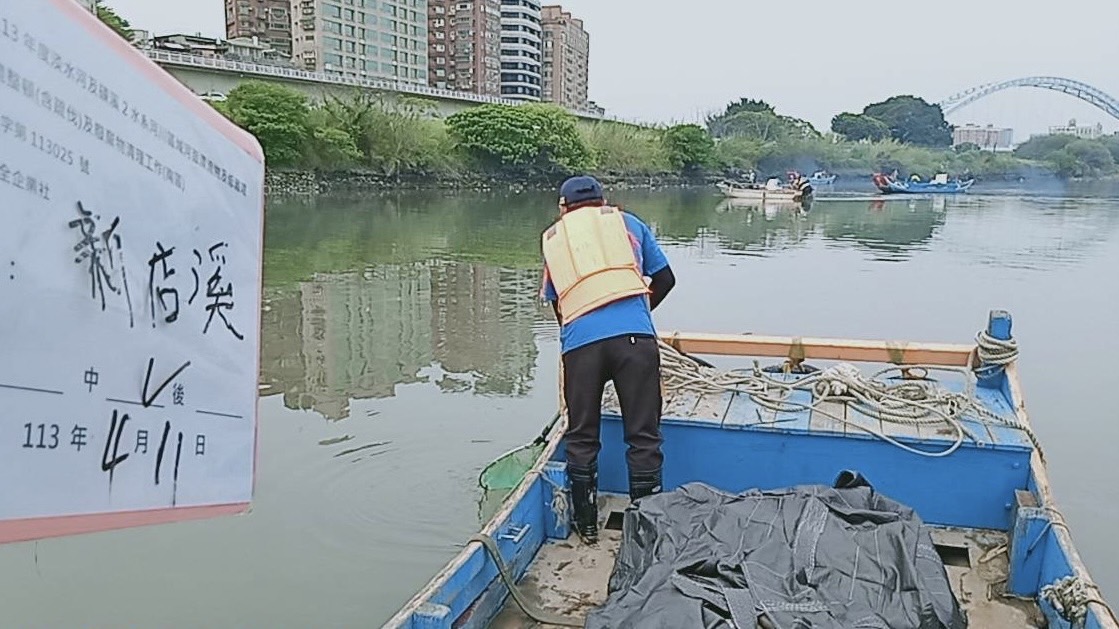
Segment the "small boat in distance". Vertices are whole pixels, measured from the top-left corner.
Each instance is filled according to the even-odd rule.
[[[929,181],[922,181],[918,178],[907,181],[899,181],[890,176],[880,173],[875,173],[872,178],[875,185],[883,194],[946,194],[965,193],[974,182],[974,178],[962,182],[957,178],[949,180],[947,174],[941,173]]]
[[[837,178],[837,174],[828,174],[824,169],[816,172],[810,177],[808,179],[809,183],[814,187],[816,187],[833,184]]]
[[[1077,627],[1119,629],[1119,623],[1089,575],[1054,500],[1041,447],[1026,415],[1009,312],[993,311],[972,344],[954,344],[697,333],[661,334],[664,450],[663,492],[629,502],[623,425],[617,397],[608,385],[602,413],[602,447],[598,470],[599,540],[588,546],[573,535],[563,439],[565,424],[562,409],[538,438],[530,460],[504,481],[500,507],[460,552],[383,626],[389,628],[502,629],[527,626],[712,626],[701,619],[726,619],[718,626],[959,628]],[[739,369],[720,368],[698,358],[721,355]]]
[[[748,181],[725,180],[716,184],[721,193],[728,198],[758,201],[763,203],[772,202],[798,203],[809,199],[814,191],[806,178],[789,186],[783,186],[777,178],[771,178],[764,184]]]

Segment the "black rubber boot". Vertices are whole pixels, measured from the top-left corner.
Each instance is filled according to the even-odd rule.
[[[598,536],[597,489],[597,466],[593,465],[588,468],[578,468],[568,465],[568,472],[571,488],[573,515],[573,525],[576,533],[586,544],[593,544],[597,542]]]
[[[631,472],[629,476],[629,494],[632,502],[640,498],[649,495],[660,493],[662,489],[662,471],[659,469],[651,472]]]

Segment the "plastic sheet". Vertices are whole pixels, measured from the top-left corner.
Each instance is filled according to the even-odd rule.
[[[911,509],[874,491],[858,473],[843,472],[833,487],[817,485],[730,495],[698,483],[642,499],[625,512],[621,547],[610,579],[608,601],[587,616],[587,628],[769,628],[958,629],[968,624],[950,588],[944,566],[934,547],[928,528]]]

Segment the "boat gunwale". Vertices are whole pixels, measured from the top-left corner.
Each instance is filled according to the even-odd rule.
[[[1096,585],[1073,542],[1071,532],[1067,526],[1052,526],[1051,530],[1059,547],[1067,559],[1073,575],[1087,583]],[[1051,509],[1064,517],[1056,506],[1046,464],[1039,450],[1035,448],[1031,455],[1031,470],[1042,506]],[[1032,428],[1027,411],[1017,363],[1017,359],[1005,366],[1005,374],[1007,378],[1015,414],[1019,422]],[[1108,606],[1097,601],[1088,601],[1087,606],[1093,613],[1100,629],[1119,629],[1119,623]]]
[[[903,365],[974,366],[977,360],[977,346],[973,344],[958,344],[826,338],[767,336],[748,334],[673,333],[660,333],[661,340],[682,352],[696,354],[769,357],[809,358]],[[482,535],[493,536],[544,473],[544,469],[557,450],[567,425],[566,408],[562,408],[560,420],[552,428],[545,441],[545,447],[520,483],[503,501],[500,510],[479,530]],[[486,552],[477,541],[471,541],[437,573],[386,622],[382,627],[401,627],[416,612],[477,552]],[[1075,577],[1094,584],[1066,526],[1054,526],[1051,530]],[[1017,364],[1016,359],[1004,367],[1015,415],[1023,425],[1031,426],[1027,412]],[[1042,505],[1057,511],[1045,463],[1036,447],[1031,454],[1031,470]],[[1106,605],[1093,601],[1088,604],[1101,629],[1119,629],[1114,617]]]
[[[531,489],[543,476],[545,467],[558,448],[566,429],[567,419],[565,411],[548,434],[544,448],[522,480],[502,502],[501,507],[486,523],[478,533],[492,538],[500,528],[502,524],[510,518],[515,507],[526,498]],[[445,584],[447,580],[469,560],[475,552],[486,552],[483,546],[478,541],[468,541],[465,547],[461,550],[419,591],[395,614],[382,625],[383,628],[405,626],[406,621]]]

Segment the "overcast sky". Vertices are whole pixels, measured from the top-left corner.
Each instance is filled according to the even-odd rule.
[[[1064,0],[1058,3],[1009,0],[944,0],[920,3],[855,0],[810,0],[793,3],[745,0],[565,0],[564,7],[583,19],[591,36],[590,97],[616,116],[645,121],[692,121],[740,96],[761,98],[775,105],[780,113],[807,119],[823,131],[837,112],[861,110],[866,104],[904,92],[935,101],[975,85],[1027,76],[1050,75],[1081,80],[1119,98],[1119,32],[1119,3],[1115,0]],[[1016,141],[1073,117],[1081,124],[1101,122],[1109,132],[1119,129],[1119,123],[1098,109],[1069,96],[1043,90],[1020,88],[1001,92],[949,116],[953,124],[976,123],[1014,127]],[[223,0],[105,0],[138,27],[159,33],[186,32],[224,37]]]

